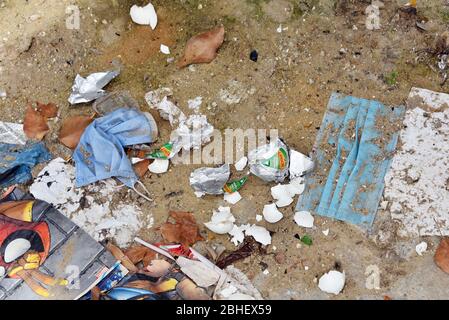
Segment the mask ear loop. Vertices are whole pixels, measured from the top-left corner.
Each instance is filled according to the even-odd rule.
[[[150,202],[154,201],[153,200],[137,190],[135,186],[134,185],[132,189],[137,193],[137,194],[145,199]],[[141,181],[137,180],[137,184],[139,184],[144,190],[147,195],[150,195],[149,191],[147,189],[143,183]]]

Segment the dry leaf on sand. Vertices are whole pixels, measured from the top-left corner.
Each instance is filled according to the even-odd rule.
[[[133,165],[133,168],[136,174],[139,178],[143,177],[148,170],[149,170],[148,167],[150,163],[150,161],[149,159],[145,159]]]
[[[435,253],[434,260],[436,264],[440,269],[449,274],[449,237],[447,237],[442,239]]]
[[[40,114],[46,118],[53,118],[57,116],[58,111],[58,107],[53,103],[44,104],[39,102],[36,102],[37,106],[37,109]]]
[[[171,217],[176,223],[167,222],[161,226],[160,230],[165,241],[172,243],[180,243],[186,246],[190,246],[198,241],[203,240],[203,239],[199,233],[199,229],[194,217],[192,213],[186,212],[177,212],[171,211],[169,214],[169,218]]]
[[[23,129],[26,135],[29,139],[42,140],[49,130],[49,127],[47,123],[47,118],[41,114],[38,110],[34,109],[31,103],[27,106],[27,110],[25,114],[24,123]]]
[[[66,119],[63,123],[59,134],[59,138],[60,142],[66,146],[71,149],[75,149],[77,146],[82,135],[84,131],[90,124],[93,120],[92,117],[84,116],[75,116]]]
[[[197,35],[189,39],[186,44],[184,55],[178,63],[178,67],[182,68],[191,64],[204,63],[208,63],[215,59],[217,55],[217,51],[224,41],[224,37],[225,31],[223,26],[216,28],[211,30]]]

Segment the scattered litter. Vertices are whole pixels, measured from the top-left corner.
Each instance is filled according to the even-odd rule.
[[[183,122],[187,119],[185,115],[174,103],[169,100],[169,97],[173,94],[171,88],[159,88],[159,89],[146,93],[145,98],[148,105],[152,108],[156,108],[159,112],[162,118],[169,121],[172,127],[173,126],[178,123]]]
[[[298,177],[302,177],[313,169],[314,165],[313,161],[308,157],[299,152],[298,152],[294,150],[290,150],[290,165],[289,170],[290,176],[288,177],[292,180]]]
[[[168,171],[169,164],[169,160],[163,159],[155,159],[148,167],[149,171],[156,174],[160,174],[164,173]]]
[[[283,215],[277,208],[276,204],[268,204],[270,205],[265,205],[263,211],[263,216],[266,221],[270,223],[276,223],[280,221],[283,217]]]
[[[239,227],[236,225],[234,225],[232,230],[229,232],[228,232],[231,237],[231,242],[233,242],[235,246],[236,246],[241,243],[242,243],[245,237],[244,232],[249,226],[250,225],[242,225]]]
[[[434,259],[435,263],[440,269],[448,274],[449,274],[449,238],[446,237],[441,239],[440,243],[435,253]]]
[[[265,269],[263,272],[264,275],[269,275],[269,273],[270,273],[268,269]]]
[[[184,55],[178,63],[178,67],[182,68],[192,64],[204,63],[208,63],[215,59],[217,55],[217,51],[222,44],[224,40],[225,28],[222,26],[215,29],[197,35],[189,39],[186,45]]]
[[[121,108],[130,108],[134,109],[139,110],[139,105],[135,99],[131,95],[128,91],[115,91],[117,92],[108,93],[95,100],[92,107],[97,114],[102,116]]]
[[[197,169],[191,173],[190,178],[190,184],[195,192],[199,192],[203,194],[209,194],[218,195],[224,193],[223,189],[230,176],[230,168],[228,164],[222,166],[217,168],[201,168]]]
[[[247,181],[248,179],[248,177],[246,176],[240,179],[231,181],[225,184],[224,188],[223,186],[223,191],[226,193],[233,193],[239,191]]]
[[[194,110],[195,113],[198,113],[199,111],[199,109],[202,103],[202,98],[203,97],[199,96],[193,99],[189,100],[188,101],[188,105],[189,109]]]
[[[331,230],[327,229],[325,230],[323,230],[322,233],[326,236],[330,235],[329,234],[329,231]]]
[[[149,2],[146,6],[142,7],[135,5],[132,6],[130,10],[130,14],[132,21],[138,24],[143,25],[150,25],[150,26],[153,30],[157,27],[158,19],[154,6],[150,3]]]
[[[216,212],[214,209],[210,222],[206,223],[205,222],[205,226],[213,232],[219,234],[225,234],[230,232],[233,230],[234,226],[235,219],[231,212],[230,207],[222,207],[220,206]]]
[[[261,215],[256,215],[256,221],[259,222],[263,220],[263,216]]]
[[[313,241],[311,237],[307,235],[303,235],[305,236],[301,237],[300,241],[308,246],[311,246],[313,243]]]
[[[151,143],[156,139],[153,135],[155,130],[151,125],[147,117],[142,113],[136,110],[123,108],[95,120],[86,128],[74,153],[73,158],[76,164],[76,185],[79,187],[87,185],[94,182],[112,177],[116,177],[123,183],[130,188],[134,188],[138,179],[132,168],[132,164],[124,151],[124,146],[128,146],[145,143]]]
[[[168,55],[170,54],[170,50],[168,46],[162,44],[161,43],[160,48],[161,53]]]
[[[85,129],[92,123],[93,119],[92,117],[84,116],[72,116],[74,117],[69,117],[65,119],[61,126],[59,134],[59,141],[67,147],[71,149],[75,149],[76,148]]]
[[[161,233],[165,241],[172,243],[180,243],[186,246],[190,246],[199,241],[203,239],[199,233],[199,229],[196,223],[195,218],[192,213],[187,212],[183,212],[171,211],[169,214],[169,219],[173,219],[176,223],[172,223],[168,221],[161,226]]]
[[[186,258],[181,256],[177,260],[177,264],[181,267],[181,271],[200,287],[207,288],[214,285],[218,282],[220,278],[220,274],[216,272],[212,269],[207,267],[204,263]]]
[[[24,145],[4,144],[0,144],[0,188],[3,188],[17,184],[28,183],[32,178],[31,171],[33,167],[40,163],[51,160],[51,155],[44,145],[43,143],[33,143],[29,142]]]
[[[3,289],[3,299],[12,300],[46,300],[50,299],[67,300],[73,300],[81,297],[115,269],[119,264],[109,252],[105,251],[103,246],[90,237],[81,229],[76,229],[76,225],[66,218],[57,210],[44,201],[31,199],[16,188],[13,192],[15,198],[19,200],[5,203],[0,202],[0,234],[2,234],[0,245],[5,248],[4,257],[0,263],[0,269],[5,271],[0,277],[0,285]],[[79,271],[76,286],[71,280],[67,271],[70,266],[77,266]],[[116,274],[116,279],[120,280],[126,273],[126,269],[122,269],[122,274]],[[63,232],[60,230],[69,231],[75,232]]]
[[[35,107],[30,103],[27,108],[25,115],[24,120],[23,130],[25,134],[29,139],[42,140],[47,133],[48,133],[50,129],[47,123],[48,118],[52,118],[56,117],[57,113],[57,109],[56,105],[52,104],[45,105],[37,102],[37,107]]]
[[[289,160],[289,154],[287,146],[279,139],[268,144],[251,151],[248,156],[251,173],[268,182],[272,181],[281,182],[288,176]]]
[[[447,183],[449,179],[449,145],[447,141],[449,137],[449,110],[447,106],[449,102],[449,95],[418,88],[412,88],[407,101],[407,111],[405,116],[404,125],[400,135],[401,144],[393,159],[390,170],[385,177],[385,185],[384,198],[389,201],[392,218],[399,223],[399,232],[405,235],[414,236],[449,236],[449,191]]]
[[[146,158],[151,159],[163,159],[167,160],[167,159],[171,158],[172,154],[172,150],[173,146],[171,143],[167,143],[162,146],[162,147],[155,151],[145,155]]]
[[[288,185],[283,185],[279,184],[271,188],[271,194],[274,199],[277,200],[276,205],[279,207],[284,207],[289,205],[293,202],[293,198],[294,194],[292,195],[289,191]]]
[[[251,61],[257,62],[258,60],[258,52],[256,50],[252,50],[254,51],[251,51],[250,56],[249,55]]]
[[[234,165],[237,171],[241,171],[244,170],[247,165],[248,161],[248,158],[246,157],[242,157],[241,159],[237,161]]]
[[[106,72],[93,73],[86,78],[81,77],[78,73],[75,79],[74,84],[72,88],[72,92],[68,100],[70,104],[75,105],[73,104],[86,103],[92,101],[101,97],[107,93],[103,89],[106,85],[120,74],[120,71],[108,71]]]
[[[427,251],[427,248],[428,246],[426,242],[422,242],[415,246],[417,247],[415,248],[418,255],[420,256],[424,255],[422,254]]]
[[[337,295],[343,290],[345,283],[345,274],[338,271],[332,270],[322,276],[319,280],[318,286],[323,292],[330,293]]]
[[[223,269],[230,265],[234,264],[236,262],[244,259],[252,255],[256,251],[260,251],[260,244],[255,241],[254,238],[249,237],[243,238],[243,234],[240,242],[238,243],[244,242],[239,248],[228,255],[224,257],[217,262],[218,267]]]
[[[295,221],[299,226],[307,228],[312,228],[314,224],[314,217],[307,211],[301,211],[295,213],[294,218]]]
[[[383,105],[377,101],[357,98],[334,93],[329,100],[328,108],[316,139],[313,156],[315,164],[314,172],[307,177],[305,192],[301,196],[297,206],[297,211],[313,211],[320,215],[349,222],[369,228],[374,221],[384,186],[384,177],[390,165],[392,155],[395,149],[402,119],[405,111],[404,106],[392,107]]]
[[[254,225],[252,225],[245,230],[245,235],[254,237],[255,240],[263,245],[267,245],[271,244],[271,236],[269,231],[265,228],[260,226]]]
[[[205,115],[195,114],[189,116],[185,121],[181,121],[178,127],[171,133],[170,140],[173,145],[173,155],[178,154],[180,150],[188,151],[191,149],[199,149],[203,145],[211,141],[211,138],[214,132],[214,127],[207,121],[207,117]]]
[[[0,121],[0,143],[24,145],[26,143],[27,139],[23,129],[23,125],[22,124],[6,122]]]
[[[231,204],[235,204],[241,200],[242,198],[242,197],[238,191],[231,193],[225,193],[224,196],[224,200],[229,203]]]

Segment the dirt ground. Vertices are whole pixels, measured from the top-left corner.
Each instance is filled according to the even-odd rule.
[[[385,1],[385,8],[380,10],[381,29],[373,32],[366,29],[364,12],[370,1],[358,0],[225,0],[152,0],[160,19],[156,29],[134,25],[128,15],[131,4],[145,4],[144,0],[42,0],[36,1],[14,0],[0,0],[0,91],[4,90],[8,96],[0,101],[0,121],[21,122],[28,101],[55,102],[60,108],[60,118],[51,124],[53,132],[44,139],[54,156],[68,157],[71,153],[57,141],[57,133],[62,119],[72,115],[93,113],[90,105],[70,106],[67,100],[76,73],[85,74],[110,69],[112,61],[122,61],[123,73],[108,86],[108,91],[127,90],[138,100],[142,110],[149,111],[143,94],[160,86],[172,87],[177,102],[182,109],[187,109],[187,100],[203,96],[201,111],[217,129],[236,128],[276,129],[291,148],[309,155],[322,120],[330,94],[335,91],[380,101],[392,105],[403,104],[412,86],[447,92],[435,65],[419,59],[416,51],[432,46],[436,35],[446,30],[449,22],[449,9],[442,0],[418,1],[418,12],[427,22],[425,31],[420,29],[406,16],[398,14],[397,8],[406,1]],[[296,201],[283,211],[285,218],[277,224],[259,223],[273,232],[273,243],[267,249],[267,255],[256,254],[236,264],[253,282],[266,299],[383,299],[386,295],[394,299],[449,299],[449,277],[435,266],[432,259],[439,238],[405,238],[398,236],[388,212],[380,210],[373,230],[368,232],[342,222],[316,217],[314,230],[304,230],[292,222]],[[153,204],[141,202],[143,210],[154,217],[154,228],[166,221],[169,210],[193,211],[199,224],[209,221],[213,209],[224,204],[222,197],[208,196],[202,199],[196,198],[189,184],[188,176],[195,167],[191,165],[176,165],[163,175],[148,174],[143,181],[153,196]],[[166,57],[180,58],[185,43],[192,35],[221,24],[226,28],[225,41],[214,62],[180,70]],[[256,222],[255,217],[271,199],[270,186],[252,175],[242,192],[243,199],[231,208],[239,223]],[[329,296],[318,289],[316,279],[334,267],[345,271],[347,280],[344,290],[339,296]],[[238,81],[242,100],[230,106],[219,98],[220,89],[226,89],[232,80]],[[81,11],[81,30],[66,29],[66,7],[70,4],[77,4]],[[371,266],[378,266],[381,278],[380,289],[372,290],[365,288]],[[161,136],[156,147],[166,142],[171,131],[169,123],[161,119],[155,110],[150,110],[158,123]],[[226,236],[210,235],[203,226],[203,234],[210,243],[222,243],[231,251],[235,248]],[[160,240],[159,231],[142,229],[139,235],[150,242]],[[295,234],[307,233],[315,240],[312,246],[301,245]],[[415,245],[424,240],[430,245],[423,257],[416,254]],[[170,46],[171,56],[159,52],[160,43]],[[255,63],[248,58],[252,50],[258,50],[259,58]],[[125,191],[121,191],[126,201],[141,201]],[[321,232],[330,229],[328,237]],[[268,267],[269,274],[261,272]]]

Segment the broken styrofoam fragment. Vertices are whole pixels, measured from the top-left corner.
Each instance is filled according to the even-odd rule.
[[[248,158],[246,157],[242,157],[241,159],[237,161],[234,165],[237,171],[242,171],[246,167],[248,162]]]
[[[245,230],[245,234],[248,236],[252,236],[255,240],[263,245],[267,245],[271,244],[271,236],[269,231],[265,228],[260,226],[254,225],[253,225]]]
[[[276,204],[268,204],[270,205],[265,205],[263,211],[263,216],[267,222],[272,223],[276,223],[280,221],[283,217],[283,215],[277,208]]]
[[[139,158],[135,157],[132,157],[131,160],[131,162],[133,165],[140,162],[146,160],[144,159]]]
[[[416,251],[419,256],[423,256],[421,255],[426,251],[428,246],[426,242],[422,242],[417,245],[416,246]]]
[[[219,234],[225,234],[231,232],[234,226],[235,219],[230,210],[230,207],[223,207],[219,206],[218,211],[214,211],[210,222],[205,223],[205,226],[213,232]]]
[[[130,10],[130,15],[132,20],[136,23],[142,25],[150,25],[153,30],[156,28],[158,20],[156,12],[154,7],[150,2],[149,4],[143,7],[137,6],[138,5],[133,5]]]
[[[197,97],[193,99],[188,100],[188,105],[189,109],[194,110],[195,113],[198,113],[199,111],[199,109],[202,103],[202,99],[204,99],[200,96]]]
[[[153,173],[159,174],[164,173],[168,171],[169,164],[169,160],[165,159],[155,159],[148,167],[149,171]]]
[[[284,207],[288,206],[292,203],[294,199],[290,197],[284,197],[280,199],[276,202],[276,206],[279,207]]]
[[[300,177],[298,177],[296,178],[291,180],[289,184],[287,186],[287,191],[293,198],[295,195],[299,195],[303,193],[305,189],[305,186],[304,179]]]
[[[290,175],[290,179],[294,179],[302,176],[314,168],[314,162],[308,157],[301,153],[294,150],[290,150],[290,165],[289,169]]]
[[[160,48],[161,53],[168,55],[170,54],[170,50],[169,47],[163,44],[162,45],[161,43]]]
[[[249,225],[243,225],[239,227],[235,225],[234,224],[233,228],[228,234],[232,236],[231,241],[236,246],[243,242],[244,238],[244,232]]]
[[[323,230],[322,233],[326,236],[330,235],[329,234],[329,229],[325,229],[327,230]]]
[[[295,221],[299,226],[308,228],[312,228],[314,224],[314,217],[307,211],[301,211],[295,213],[294,218]]]
[[[225,193],[224,195],[224,199],[227,203],[228,202],[232,204],[235,204],[241,200],[242,198],[239,192],[237,190],[236,192],[230,193]]]
[[[256,215],[256,221],[259,222],[263,220],[263,216],[261,215]]]
[[[205,192],[197,191],[194,192],[194,193],[197,198],[200,198],[204,196],[205,194]]]
[[[337,295],[343,290],[345,283],[345,273],[342,273],[338,271],[332,270],[322,276],[319,280],[318,286],[320,290],[327,293],[331,293],[335,295]]]

